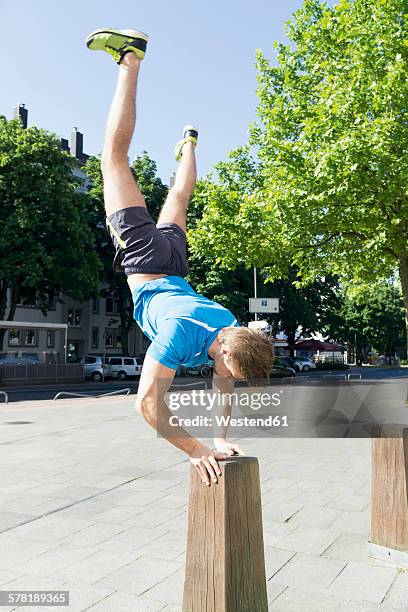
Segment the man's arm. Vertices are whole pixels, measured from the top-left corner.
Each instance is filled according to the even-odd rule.
[[[227,437],[228,425],[217,425],[216,416],[222,416],[226,418],[231,416],[232,411],[234,388],[234,379],[229,377],[219,376],[214,370],[213,379],[213,385],[219,393],[219,396],[214,404],[213,411],[213,428],[214,444],[216,449],[229,455],[237,454],[241,455],[245,454],[237,444],[227,442]]]
[[[213,451],[193,437],[180,426],[171,424],[170,417],[174,416],[169,410],[165,402],[164,397],[171,385],[175,374],[175,370],[167,367],[147,355],[144,362],[137,395],[136,406],[147,423],[151,426],[170,443],[187,453],[191,462],[198,471],[203,482],[209,486],[211,478],[215,483],[221,472],[217,462],[228,457],[225,453]]]

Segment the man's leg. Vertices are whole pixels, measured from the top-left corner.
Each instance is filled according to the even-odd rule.
[[[186,232],[186,213],[191,196],[194,190],[197,177],[195,153],[195,146],[192,142],[188,142],[183,145],[182,156],[176,174],[175,182],[169,193],[159,216],[158,225],[162,223],[175,223],[181,227]]]
[[[128,162],[128,152],[135,126],[136,118],[136,91],[138,75],[140,67],[140,61],[132,51],[124,55],[120,64],[117,85],[109,113],[101,162],[104,184],[104,197],[107,216],[121,209],[134,206],[145,206],[145,201],[130,170]]]

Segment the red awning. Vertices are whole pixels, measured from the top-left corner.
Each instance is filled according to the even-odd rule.
[[[312,339],[308,340],[304,340],[297,343],[292,347],[296,350],[314,350],[336,352],[340,351],[344,351],[343,346],[338,343],[334,342],[333,343],[329,342],[324,342],[317,340]]]

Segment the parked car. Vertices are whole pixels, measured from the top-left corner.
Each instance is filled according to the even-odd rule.
[[[28,365],[37,364],[41,363],[38,356],[29,354],[25,355],[24,354],[20,357],[4,356],[0,357],[0,365]]]
[[[103,358],[98,356],[81,356],[69,359],[69,363],[83,364],[84,368],[84,375],[86,379],[90,379],[96,381],[103,381],[105,377],[109,376],[109,366],[103,363]]]
[[[296,370],[294,366],[289,363],[291,362],[287,358],[275,357],[273,364],[273,366],[272,371],[281,372],[284,370],[287,370],[287,375],[292,376],[296,376]]]
[[[281,359],[286,366],[294,370],[298,373],[299,369],[294,358],[288,357],[282,357]]]
[[[269,375],[269,378],[280,378],[278,379],[287,378],[292,378],[296,376],[296,375],[293,370],[294,369],[284,367],[280,368],[277,368],[273,367]]]
[[[109,367],[109,374],[112,378],[116,378],[119,380],[124,380],[129,377],[140,376],[142,369],[143,361],[138,357],[118,356],[113,357],[107,357],[106,360],[107,364]]]
[[[302,357],[295,357],[294,359],[296,367],[298,368],[298,371],[308,371],[312,369],[316,369],[316,365],[310,358]]]

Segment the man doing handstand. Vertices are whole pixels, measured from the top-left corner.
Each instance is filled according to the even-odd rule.
[[[151,342],[146,354],[138,390],[137,405],[145,420],[170,442],[187,453],[205,483],[216,482],[221,471],[217,462],[235,453],[243,454],[238,445],[228,443],[224,437],[214,438],[215,452],[177,426],[169,424],[171,414],[163,400],[179,365],[194,366],[207,362],[210,357],[214,362],[214,383],[223,394],[232,392],[234,379],[241,378],[248,380],[267,377],[272,367],[273,353],[269,340],[257,331],[239,326],[232,313],[218,304],[196,293],[185,279],[188,270],[186,256],[186,211],[196,183],[195,149],[198,133],[193,126],[185,126],[182,140],[176,145],[176,159],[180,162],[173,185],[162,208],[156,225],[147,211],[144,198],[129,168],[128,152],[136,121],[136,91],[139,69],[146,50],[148,35],[132,30],[115,30],[107,28],[90,33],[86,41],[89,49],[103,50],[111,54],[119,66],[118,82],[108,117],[101,163],[104,185],[104,197],[108,228],[116,249],[115,268],[125,273],[133,298],[135,320]]]

